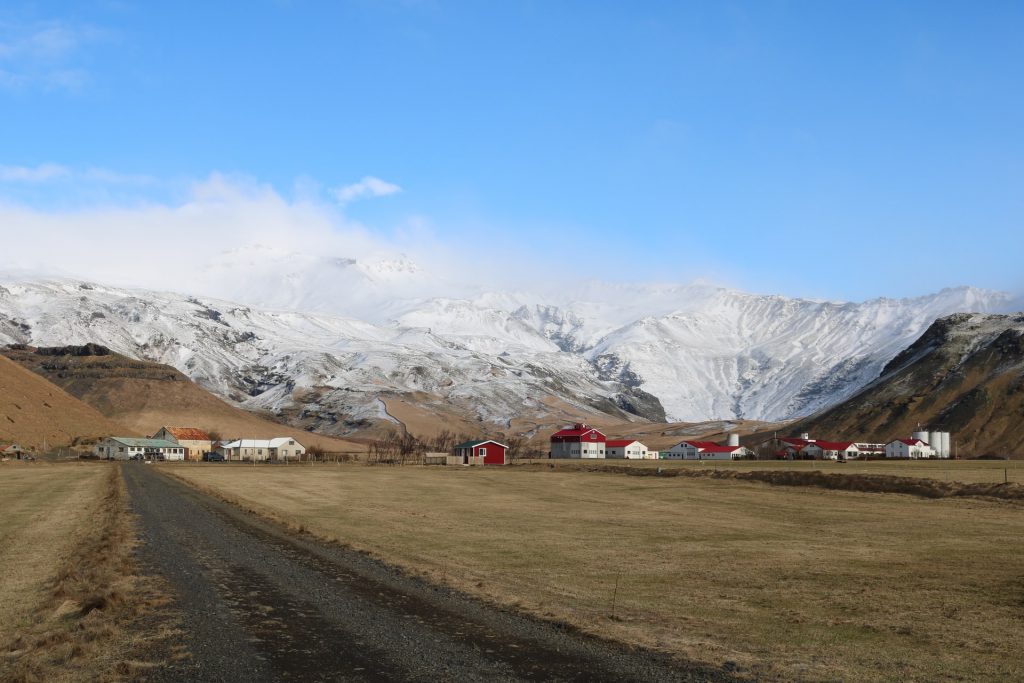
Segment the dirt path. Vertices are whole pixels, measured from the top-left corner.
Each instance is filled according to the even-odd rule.
[[[183,644],[193,656],[160,674],[164,680],[215,680],[446,681],[728,681],[729,674],[697,667],[683,667],[662,656],[632,650],[482,604],[464,596],[426,584],[356,552],[293,535],[234,506],[205,495],[142,464],[130,463],[123,470],[134,508],[140,517],[143,562],[168,579],[175,589],[185,632]]]

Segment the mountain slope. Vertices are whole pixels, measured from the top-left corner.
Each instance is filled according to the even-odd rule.
[[[0,357],[7,363],[14,362],[51,382],[108,418],[140,434],[152,434],[164,425],[184,425],[198,427],[225,437],[264,438],[293,434],[306,445],[318,445],[333,451],[363,449],[357,444],[305,433],[233,407],[202,389],[177,370],[166,365],[127,358],[95,344],[77,347],[52,347],[48,348],[12,347],[0,349]]]
[[[46,380],[5,357],[0,356],[0,443],[17,443],[27,448],[56,447],[89,444],[104,436],[115,433],[131,435],[140,433],[112,421],[93,408]]]
[[[887,361],[914,339],[938,316],[965,310],[990,311],[1005,304],[1006,296],[964,287],[914,299],[841,304],[746,294],[709,285],[592,287],[572,294],[591,299],[531,302],[523,293],[483,293],[472,299],[400,299],[388,305],[387,321],[370,322],[338,314],[266,310],[247,305],[175,294],[121,289],[67,279],[0,285],[0,342],[53,346],[96,342],[127,356],[171,365],[208,390],[240,407],[271,412],[298,425],[341,436],[375,430],[397,421],[386,405],[408,406],[419,424],[455,422],[476,431],[526,434],[564,421],[620,422],[624,421],[695,422],[717,419],[783,420],[808,413],[849,396],[875,377]],[[395,272],[404,278],[409,270],[404,265]]]
[[[806,431],[827,438],[838,437],[862,440],[889,439],[909,436],[919,426],[951,432],[961,455],[990,454],[1024,456],[1024,314],[1002,315],[958,314],[937,320],[921,337],[887,364],[880,377],[847,401],[797,423],[790,428],[795,433]]]

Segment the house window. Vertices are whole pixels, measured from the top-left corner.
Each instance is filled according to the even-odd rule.
[[[486,457],[486,448],[482,447],[478,449],[478,455],[482,457]]]

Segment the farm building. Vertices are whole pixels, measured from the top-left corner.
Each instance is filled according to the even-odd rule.
[[[854,442],[833,442],[822,440],[817,440],[803,448],[803,453],[816,459],[837,460],[845,460],[858,458],[861,452]]]
[[[648,448],[641,442],[633,440],[610,440],[606,442],[605,455],[606,458],[628,459],[647,459],[649,456]]]
[[[216,451],[224,456],[225,460],[268,461],[299,459],[307,451],[301,444],[291,437],[278,437],[273,439],[241,439],[229,442],[217,447]]]
[[[557,459],[606,458],[606,438],[603,433],[582,423],[576,423],[570,428],[562,429],[551,436],[551,445],[550,458]]]
[[[9,457],[13,457],[20,459],[26,451],[18,444],[6,444],[0,443],[0,456]]]
[[[192,461],[201,461],[204,454],[211,452],[213,448],[213,442],[209,434],[205,431],[200,429],[187,427],[168,427],[164,426],[151,438],[171,441],[186,448],[185,459]]]
[[[101,458],[119,460],[127,460],[135,456],[151,459],[176,460],[185,460],[185,448],[169,440],[125,437],[107,437],[95,445],[93,453]]]
[[[746,448],[738,445],[723,445],[705,441],[684,441],[661,453],[661,459],[702,460],[731,460],[745,457],[748,453]]]
[[[455,464],[474,465],[503,465],[508,464],[507,446],[492,440],[477,440],[464,442],[453,447],[454,460]]]
[[[897,439],[890,442],[885,445],[885,453],[887,458],[908,458],[912,459],[931,458],[936,457],[936,452],[929,444],[919,439],[912,438],[910,439]]]

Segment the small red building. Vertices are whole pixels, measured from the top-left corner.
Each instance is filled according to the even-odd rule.
[[[588,458],[605,458],[606,442],[606,436],[598,430],[590,427],[583,423],[575,423],[573,427],[560,430],[551,436],[550,458],[569,458],[573,459]]]
[[[454,446],[454,453],[460,464],[473,465],[508,465],[507,446],[492,440],[478,440],[476,441],[468,441]]]

